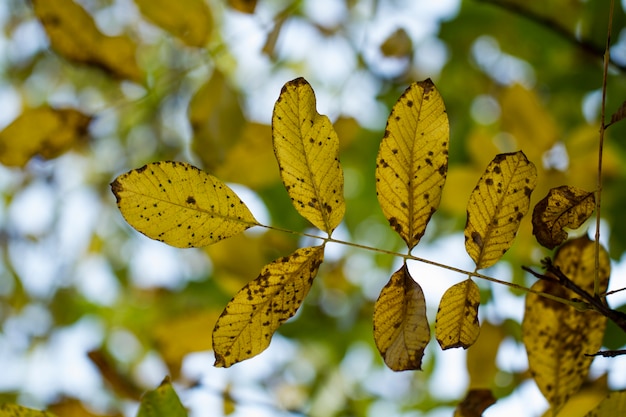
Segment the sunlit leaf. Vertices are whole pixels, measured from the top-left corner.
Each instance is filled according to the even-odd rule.
[[[399,28],[389,36],[380,47],[382,54],[388,57],[406,57],[412,55],[413,47],[412,40],[403,28]]]
[[[314,92],[308,82],[302,78],[298,78],[285,84],[274,108],[272,122],[274,151],[279,165],[281,177],[294,206],[300,214],[318,228],[329,234],[340,224],[345,212],[345,203],[343,195],[344,179],[338,156],[339,140],[331,123],[327,116],[321,115],[317,112]]]
[[[85,138],[91,117],[73,109],[55,109],[46,106],[37,108],[25,110],[20,116],[0,132],[0,163],[7,166],[23,167],[33,156],[38,155],[47,159],[55,158],[73,147]]]
[[[486,320],[481,326],[479,336],[476,342],[468,349],[466,358],[467,368],[470,380],[469,385],[470,388],[481,388],[488,387],[492,385],[497,372],[500,372],[496,363],[496,358],[500,345],[506,335],[500,326],[495,326]]]
[[[187,413],[171,384],[169,377],[166,377],[159,387],[154,390],[146,392],[142,397],[137,417],[187,417]]]
[[[495,403],[496,399],[490,389],[473,389],[468,391],[463,401],[459,404],[455,410],[454,417],[481,417],[485,409],[486,409]]]
[[[431,80],[413,83],[402,95],[394,106],[388,119],[384,136],[381,142],[377,158],[376,171],[376,187],[379,203],[392,228],[403,238],[410,250],[416,245],[424,234],[427,223],[439,205],[442,188],[445,182],[448,164],[448,151],[449,129],[448,120],[443,101]]]
[[[194,151],[203,163],[204,169],[213,172],[226,161],[232,148],[239,143],[246,125],[246,121],[242,111],[238,96],[233,88],[229,85],[222,72],[215,70],[209,80],[199,88],[190,101],[188,111],[188,116],[194,135],[192,145]],[[268,145],[270,140],[268,137],[264,147],[271,153],[271,149]],[[247,166],[239,163],[240,172],[242,166]]]
[[[530,202],[530,196],[536,184],[537,177],[536,168],[526,157],[522,151],[497,155],[489,165],[470,196],[467,208],[467,221],[464,232],[465,236],[465,245],[467,252],[476,264],[477,269],[486,268],[496,263],[511,246],[517,232],[521,220],[528,210]]]
[[[589,192],[579,188],[565,185],[551,189],[546,197],[537,203],[533,211],[532,223],[533,225],[533,233],[536,237],[538,242],[543,246],[552,249],[565,241],[568,235],[564,228],[576,229],[582,225],[593,213],[595,209],[595,198],[593,192]]]
[[[54,413],[44,411],[40,411],[24,407],[14,404],[0,404],[0,417],[55,417]]]
[[[374,338],[379,351],[388,367],[394,371],[413,370],[420,370],[424,351],[430,339],[430,328],[427,320],[425,298],[422,290],[418,283],[412,278],[405,263],[401,269],[394,273],[388,283],[382,290],[375,304],[374,311]]]
[[[213,333],[213,346],[216,358],[215,367],[228,367],[236,363],[252,357],[260,353],[268,347],[272,336],[282,323],[294,315],[309,291],[320,264],[323,260],[324,246],[300,248],[289,256],[278,259],[264,267],[259,276],[247,285],[230,301],[217,321]]]
[[[612,124],[616,123],[620,121],[626,117],[626,101],[622,103],[622,104],[616,112],[612,114],[610,124]]]
[[[436,322],[435,329],[436,337],[442,349],[446,349],[460,347],[466,349],[474,343],[478,337],[480,332],[480,327],[478,319],[478,310],[480,302],[480,295],[478,287],[471,278],[450,287],[444,294],[440,302],[438,311],[436,317]]]
[[[41,22],[50,40],[51,47],[58,53],[69,60],[98,67],[115,77],[129,79],[135,81],[141,81],[143,77],[142,70],[138,67],[135,56],[137,46],[128,36],[108,36],[101,33],[98,29],[92,17],[80,6],[72,0],[33,0],[32,2],[36,16]]]
[[[149,20],[190,46],[203,47],[207,42],[212,29],[213,23],[211,12],[207,3],[203,0],[179,0],[175,1],[161,0],[134,0],[142,14]]]
[[[604,316],[594,311],[578,311],[570,306],[545,298],[533,293],[528,293],[526,297],[526,309],[522,325],[523,339],[528,355],[530,372],[540,390],[549,402],[555,412],[578,390],[586,379],[589,368],[593,358],[584,355],[596,352],[601,347],[606,321]],[[585,236],[568,242],[559,248],[555,256],[554,263],[569,279],[588,292],[594,293],[595,244]],[[556,282],[541,279],[530,287],[534,290],[549,293],[565,298],[578,297],[573,293]],[[610,261],[607,253],[603,248],[600,253],[600,292],[606,291],[610,270]]]
[[[626,415],[626,391],[617,391],[609,394],[596,408],[585,415],[585,417],[596,417],[619,416]]]
[[[230,7],[243,13],[251,14],[254,13],[255,8],[258,0],[227,0]]]
[[[178,247],[195,247],[208,245],[237,234],[258,224],[248,208],[228,186],[216,178],[191,165],[180,162],[164,161],[150,164],[117,177],[110,186],[116,197],[118,206],[126,221],[138,231],[153,239]]]

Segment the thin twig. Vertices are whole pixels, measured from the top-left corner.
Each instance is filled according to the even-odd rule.
[[[600,234],[601,212],[602,178],[603,152],[605,125],[606,97],[608,71],[608,67],[610,59],[610,50],[612,26],[614,6],[614,0],[611,0],[609,14],[607,36],[604,57],[604,65],[602,81],[602,90],[601,113],[598,149],[598,159],[597,176],[596,197],[595,199],[596,205],[595,209],[596,213],[595,250],[594,296],[598,296],[600,291],[599,273],[600,261]]]

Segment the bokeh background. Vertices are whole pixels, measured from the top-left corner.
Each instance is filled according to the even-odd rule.
[[[569,0],[530,2],[514,0],[314,0],[205,1],[211,13],[201,45],[193,47],[151,22],[132,0],[77,0],[106,36],[126,35],[138,45],[136,60],[142,79],[130,81],[93,66],[76,63],[54,51],[30,1],[0,1],[0,127],[5,127],[26,110],[41,106],[72,107],[93,116],[85,139],[55,159],[34,157],[21,167],[0,166],[0,400],[56,411],[57,415],[135,415],[141,393],[156,386],[169,374],[191,416],[449,416],[469,387],[489,387],[499,400],[484,416],[541,416],[548,406],[530,378],[520,332],[525,294],[482,281],[481,334],[477,345],[467,350],[442,351],[434,340],[426,350],[422,372],[394,373],[384,367],[372,339],[372,304],[400,260],[384,254],[329,243],[326,260],[303,307],[275,336],[269,349],[257,357],[228,369],[212,368],[211,329],[228,300],[269,262],[311,242],[294,235],[257,229],[206,248],[180,250],[145,238],[124,223],[108,185],[117,175],[156,160],[189,161],[232,185],[260,222],[298,231],[314,232],[292,207],[280,180],[271,145],[270,112],[284,82],[303,75],[317,92],[318,110],[333,120],[341,142],[340,157],[345,171],[347,216],[333,237],[402,253],[403,244],[387,224],[375,198],[375,156],[391,106],[410,82],[432,77],[445,100],[451,126],[450,167],[442,204],[413,254],[461,268],[474,269],[464,249],[465,204],[482,171],[495,154],[522,149],[540,170],[534,203],[553,186],[568,184],[594,191],[604,48],[608,18],[608,2]],[[614,262],[610,290],[626,287],[626,267],[620,262],[626,247],[624,160],[626,127],[618,124],[609,128],[605,145],[602,236]],[[536,264],[549,253],[537,246],[526,220],[511,251],[486,274],[529,287],[533,281],[519,266]],[[626,15],[619,1],[614,16],[607,102],[608,113],[615,111],[626,97]],[[410,263],[411,273],[424,289],[431,324],[444,290],[466,277],[424,264]],[[585,395],[603,395],[607,389],[626,389],[626,360],[596,359]],[[624,334],[610,325],[604,345],[615,350],[626,344]],[[608,299],[612,307],[620,307],[626,300],[619,292]]]

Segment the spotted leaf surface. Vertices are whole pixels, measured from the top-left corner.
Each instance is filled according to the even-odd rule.
[[[470,278],[449,288],[444,294],[440,302],[438,311],[436,317],[436,323],[435,327],[436,337],[442,349],[446,349],[460,347],[466,349],[474,343],[478,337],[480,331],[480,327],[478,319],[478,310],[480,302],[480,295],[478,287]]]
[[[88,126],[92,118],[74,109],[55,109],[44,106],[37,108],[27,109],[16,119],[0,132],[0,163],[7,166],[23,167],[34,156],[40,156],[46,159],[50,159],[58,156],[79,144],[86,138]]]
[[[376,167],[376,189],[379,203],[390,225],[404,240],[410,250],[416,245],[424,234],[427,223],[439,205],[442,189],[447,175],[448,161],[449,124],[443,101],[431,80],[413,83],[403,94],[393,108],[387,122],[385,133],[379,148]]]
[[[149,391],[142,397],[137,417],[187,417],[187,412],[180,401],[168,377],[167,377],[157,389]]]
[[[615,392],[612,392],[591,411],[584,416],[586,417],[594,417],[617,416],[621,416],[626,415],[626,391],[619,391]]]
[[[213,20],[210,9],[205,1],[201,0],[179,0],[175,1],[163,0],[134,0],[142,14],[149,20],[190,46],[202,47],[207,43],[213,24]]]
[[[533,227],[533,233],[541,245],[550,249],[554,248],[562,243],[567,239],[568,235],[564,228],[576,229],[581,226],[593,213],[595,209],[595,194],[573,186],[560,186],[550,190],[547,196],[534,206],[532,221]]]
[[[528,212],[531,194],[535,187],[537,179],[536,167],[526,157],[522,151],[517,152],[497,155],[488,166],[470,196],[467,208],[467,221],[464,232],[465,236],[465,245],[467,252],[476,264],[477,269],[486,268],[496,263],[511,246],[523,217]]]
[[[136,44],[127,36],[107,36],[99,31],[93,19],[82,7],[72,0],[33,0],[32,2],[35,14],[42,24],[50,41],[51,48],[66,59],[88,65],[97,67],[117,78],[129,79],[140,82],[143,78],[143,74],[136,61]]]
[[[194,247],[205,246],[230,237],[258,224],[248,208],[228,186],[216,178],[189,164],[178,162],[165,161],[150,164],[117,177],[110,186],[116,197],[118,206],[126,221],[138,231],[153,239],[161,241],[176,247]]]
[[[274,333],[283,322],[294,315],[311,287],[314,278],[323,259],[323,246],[300,248],[289,256],[281,258],[265,266],[258,277],[241,289],[228,304],[218,320],[213,331],[213,348],[216,356],[215,367],[228,367],[236,363],[257,355],[267,348]]]
[[[572,394],[576,393],[586,380],[589,368],[593,358],[584,355],[597,352],[601,348],[606,322],[606,318],[596,311],[578,311],[569,306],[529,292],[526,297],[525,315],[522,324],[522,339],[527,351],[530,372],[540,390],[551,405],[554,413],[558,411]],[[595,244],[585,236],[568,242],[559,248],[555,256],[554,263],[569,279],[588,292],[594,293]],[[530,287],[534,290],[552,294],[565,298],[577,297],[574,293],[555,282],[541,279]],[[610,262],[607,252],[602,248],[600,255],[600,292],[606,291],[610,270]]]
[[[375,304],[374,311],[374,338],[378,349],[388,367],[394,371],[413,370],[420,370],[424,351],[430,339],[430,328],[427,320],[425,298],[422,290],[418,283],[412,278],[405,263],[402,268],[393,274],[389,282],[382,290]]]
[[[0,417],[56,417],[55,414],[48,412],[35,410],[24,407],[14,404],[5,403],[0,405]]]
[[[318,113],[316,109],[316,100],[313,90],[306,80],[299,78],[285,84],[274,107],[272,122],[273,142],[274,150],[279,166],[281,177],[294,206],[300,214],[318,228],[329,234],[339,225],[345,212],[345,203],[343,195],[344,179],[338,156],[339,141],[336,133],[328,117]]]

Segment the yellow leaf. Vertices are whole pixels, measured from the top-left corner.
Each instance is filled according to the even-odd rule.
[[[49,409],[50,411],[59,416],[66,417],[123,417],[123,415],[118,413],[116,414],[95,414],[94,412],[87,410],[79,400],[67,398],[63,398],[60,402],[50,406]]]
[[[20,406],[15,404],[10,404],[6,403],[0,405],[0,417],[55,417],[54,413],[44,411],[40,411]]]
[[[430,328],[427,320],[425,298],[422,290],[418,283],[412,278],[405,263],[401,269],[394,273],[388,283],[382,290],[375,304],[374,311],[374,338],[378,349],[388,367],[394,371],[413,370],[420,370],[424,351],[430,339]]]
[[[138,231],[153,239],[164,242],[175,247],[195,247],[208,245],[242,232],[258,223],[247,207],[229,187],[216,178],[191,165],[180,162],[165,161],[152,163],[117,177],[110,186],[116,197],[118,206],[126,221]]]
[[[258,189],[281,181],[275,168],[275,156],[269,144],[271,140],[271,128],[267,125],[255,123],[248,123],[243,125],[243,131],[240,139],[225,156],[224,162],[216,167],[215,174],[225,181],[243,184],[253,189]]]
[[[440,302],[438,311],[436,317],[436,323],[435,327],[436,337],[442,349],[446,349],[460,347],[466,349],[474,343],[478,337],[480,332],[480,328],[478,318],[478,310],[480,302],[480,295],[478,287],[470,278],[449,288],[444,294]]]
[[[490,389],[471,389],[467,394],[463,401],[459,404],[455,410],[454,417],[481,417],[485,409],[486,409],[495,403],[496,399]]]
[[[257,2],[256,0],[227,0],[230,7],[243,13],[253,14],[256,6]]]
[[[603,376],[595,380],[591,381],[587,379],[579,391],[572,395],[566,403],[559,409],[558,414],[551,409],[546,410],[542,417],[585,417],[589,412],[595,408],[606,398],[609,393],[607,383],[608,379],[606,373]],[[621,415],[620,412],[616,414],[605,414],[610,416]]]
[[[626,391],[617,391],[609,394],[596,408],[584,416],[586,417],[597,417],[620,416],[626,415]]]
[[[526,297],[526,308],[522,326],[522,336],[528,354],[529,370],[537,385],[556,413],[570,396],[578,391],[585,380],[593,358],[585,356],[585,353],[594,353],[601,347],[606,323],[606,318],[596,311],[578,311],[567,305],[545,298],[533,293],[528,293]],[[595,257],[595,244],[585,236],[568,242],[560,247],[555,256],[554,263],[566,276],[584,290],[593,294]],[[539,280],[531,288],[536,291],[545,292],[565,298],[577,297],[574,293],[564,288],[557,281]],[[610,261],[607,253],[603,248],[600,254],[600,291],[604,292],[607,288],[610,271]]]
[[[533,233],[541,245],[547,248],[552,249],[566,240],[568,235],[564,228],[576,229],[582,225],[591,215],[595,209],[595,194],[576,187],[566,185],[551,189],[546,197],[537,203],[533,211],[532,223],[533,225]]]
[[[210,9],[204,0],[179,0],[175,1],[163,0],[134,0],[142,14],[149,20],[190,46],[203,47],[207,43],[213,24],[213,20]]]
[[[71,148],[86,136],[91,118],[73,109],[55,109],[46,106],[38,108],[25,110],[20,116],[0,132],[0,163],[7,166],[23,167],[32,156],[39,155],[47,159],[55,158]]]
[[[240,290],[228,304],[216,323],[213,333],[213,348],[216,356],[215,367],[229,367],[234,364],[257,355],[268,347],[272,336],[282,323],[295,314],[309,290],[319,267],[323,260],[324,246],[299,248],[289,256],[280,258],[265,266],[258,277]]]
[[[467,252],[476,264],[476,269],[483,269],[495,264],[510,247],[513,242],[521,220],[528,210],[530,202],[530,196],[536,184],[537,177],[536,168],[526,157],[522,151],[497,155],[489,165],[470,196],[467,209],[467,221],[464,232],[465,236],[465,244]]]
[[[209,80],[199,88],[190,101],[188,112],[188,116],[194,135],[192,147],[208,171],[212,172],[225,162],[233,146],[239,142],[246,122],[236,93],[227,82],[223,74],[216,69]]]
[[[345,212],[345,203],[343,195],[344,179],[338,156],[339,139],[328,117],[317,113],[314,91],[305,79],[298,78],[285,84],[274,108],[272,122],[274,151],[279,165],[281,177],[294,206],[300,214],[318,228],[329,234],[339,225]]]
[[[416,245],[424,234],[427,223],[439,205],[442,190],[446,177],[448,162],[449,124],[443,101],[431,80],[414,83],[407,89],[394,106],[388,119],[384,136],[381,142],[377,158],[376,171],[376,187],[379,203],[392,228],[403,238],[410,250]]]
[[[395,57],[400,58],[410,56],[413,51],[413,47],[411,39],[403,28],[399,28],[388,37],[381,46],[380,49],[383,55],[389,57]]]
[[[504,331],[498,326],[496,326],[485,320],[480,329],[480,333],[476,342],[468,350],[466,358],[468,372],[470,380],[469,384],[470,388],[480,388],[491,387],[494,383],[494,378],[498,370],[496,363],[496,357],[501,343],[505,336]]]
[[[98,67],[116,77],[139,81],[143,78],[142,72],[138,66],[135,58],[136,46],[130,38],[125,36],[106,36],[99,31],[92,17],[80,6],[72,0],[32,0],[35,13],[43,25],[50,40],[52,49],[69,60]]]

